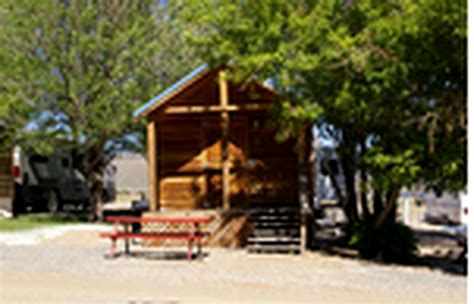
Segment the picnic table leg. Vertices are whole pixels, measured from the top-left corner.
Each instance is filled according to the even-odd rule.
[[[188,248],[187,256],[187,260],[190,261],[192,260],[192,248],[193,238],[195,231],[194,232],[195,228],[194,225],[190,223],[187,224],[189,231]]]
[[[109,254],[109,258],[111,259],[115,258],[116,245],[117,239],[114,237],[111,238],[112,242],[112,243]],[[118,224],[115,220],[114,225],[114,234],[117,234],[118,232]]]
[[[188,243],[188,247],[187,260],[190,261],[192,260],[192,252],[193,240],[191,239],[189,239]]]
[[[200,228],[199,223],[196,223],[195,232],[196,230],[196,235],[198,236],[197,243],[197,256],[200,257],[201,257],[202,253],[202,247],[200,234]]]
[[[128,255],[130,254],[130,243],[128,238],[125,238],[125,254]],[[127,224],[125,224],[125,233],[129,233],[129,225]]]
[[[116,239],[114,238],[112,238],[112,243],[109,254],[109,258],[112,259],[115,257],[116,243]]]

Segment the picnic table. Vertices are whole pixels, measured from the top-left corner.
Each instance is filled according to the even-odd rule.
[[[199,257],[202,253],[202,240],[206,234],[201,231],[201,225],[211,222],[211,218],[168,217],[151,218],[147,218],[132,216],[108,216],[105,221],[114,223],[114,231],[100,234],[101,237],[111,239],[112,243],[109,253],[110,258],[116,257],[116,245],[118,239],[123,239],[125,244],[125,254],[130,254],[130,239],[166,239],[183,240],[187,241],[188,246],[187,257],[188,261],[192,260],[193,244],[197,242],[197,254]],[[162,229],[132,229],[136,225],[144,226],[151,225],[155,226],[157,225],[162,227],[154,227]],[[166,229],[171,225],[175,226],[173,230]]]

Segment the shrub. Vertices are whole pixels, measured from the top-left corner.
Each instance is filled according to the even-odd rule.
[[[366,221],[357,223],[349,229],[350,236],[349,241],[349,245],[355,247],[358,251],[361,258],[368,259],[378,259],[387,263],[401,263],[405,264],[414,262],[417,251],[417,240],[412,230],[403,224],[397,222],[387,221],[374,231],[373,226],[373,220]]]

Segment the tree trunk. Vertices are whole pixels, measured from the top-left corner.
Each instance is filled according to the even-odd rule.
[[[348,157],[346,155],[341,161],[344,175],[346,194],[344,205],[344,210],[346,210],[346,215],[350,223],[354,223],[359,219],[358,215],[357,204],[356,206],[357,200],[354,182],[354,173],[355,173]]]
[[[373,213],[375,217],[379,216],[381,213],[383,209],[383,205],[382,196],[381,192],[379,190],[375,190],[374,193],[373,204],[374,202],[374,209]]]
[[[370,217],[370,213],[368,205],[367,194],[368,190],[367,189],[367,177],[366,173],[364,169],[361,170],[361,175],[360,194],[360,200],[363,213],[363,218],[366,219]]]
[[[390,202],[391,198],[392,200],[393,195],[396,195],[395,201],[392,205],[388,212],[388,214],[386,220],[388,221],[395,222],[396,220],[397,201],[396,199],[398,196],[398,191],[396,194],[393,192],[398,190],[391,190],[386,192],[386,202]]]
[[[329,171],[329,176],[331,183],[332,186],[334,187],[339,204],[342,206],[344,205],[345,198],[339,185],[335,174],[331,169],[329,165],[325,164],[323,164],[324,166],[328,173]]]
[[[341,162],[344,178],[346,195],[344,203],[344,209],[348,218],[349,223],[353,223],[359,220],[357,206],[357,198],[355,188],[355,166],[354,168],[355,160],[355,144],[353,135],[347,132],[342,132],[342,141],[338,155]]]
[[[76,154],[77,161],[80,165],[78,167],[87,179],[88,184],[91,197],[90,201],[91,207],[90,213],[88,217],[90,221],[97,221],[102,219],[103,194],[104,184],[103,175],[106,164],[103,149],[100,147],[104,146],[99,144],[88,148],[90,149],[85,150],[83,155]]]
[[[386,221],[390,214],[396,207],[396,203],[399,193],[400,189],[398,186],[398,188],[391,190],[387,192],[387,197],[388,199],[383,209],[380,214],[376,217],[376,220],[374,224],[374,230],[376,230]]]
[[[365,155],[366,151],[365,138],[363,138],[360,143],[361,151],[360,160],[361,164],[361,168],[360,172],[361,176],[360,191],[360,200],[364,219],[368,219],[370,216],[370,212],[368,207],[367,194],[368,191],[367,186],[367,176],[364,164],[362,163],[364,155]]]
[[[93,172],[90,181],[92,182],[91,191],[91,212],[88,218],[92,221],[98,221],[102,220],[103,194],[103,172]]]

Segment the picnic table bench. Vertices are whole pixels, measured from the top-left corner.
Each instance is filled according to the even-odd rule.
[[[114,223],[114,231],[100,234],[101,238],[109,238],[112,242],[109,253],[109,258],[114,258],[116,254],[116,245],[118,239],[124,239],[125,247],[125,254],[130,254],[130,248],[129,239],[165,239],[186,240],[188,245],[187,258],[188,262],[192,259],[193,245],[196,241],[198,250],[197,253],[199,257],[202,253],[202,239],[206,236],[201,230],[201,224],[205,224],[210,222],[212,218],[190,218],[186,217],[160,218],[147,218],[132,216],[111,216],[106,218],[107,222]],[[165,226],[170,224],[174,224],[181,228],[170,231],[142,231],[142,229],[132,229],[137,225],[144,226],[150,224],[156,224]]]

